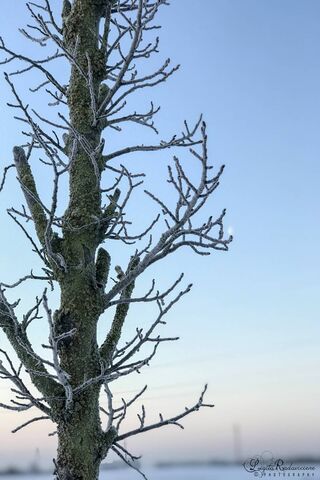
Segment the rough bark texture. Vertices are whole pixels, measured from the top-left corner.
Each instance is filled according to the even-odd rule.
[[[99,402],[98,404],[99,389],[95,388],[85,393],[76,401],[72,413],[63,421],[59,423],[58,430],[58,447],[57,468],[58,478],[65,480],[97,480],[99,473],[99,468],[102,460],[106,455],[117,433],[113,429],[106,433],[102,432],[99,414]]]
[[[74,159],[70,172],[70,201],[64,220],[65,225],[63,249],[63,255],[69,267],[61,282],[61,307],[55,318],[58,334],[76,328],[76,334],[61,345],[60,352],[61,367],[71,375],[71,383],[76,386],[100,374],[100,367],[96,331],[98,319],[103,310],[101,290],[97,285],[95,261],[97,248],[101,240],[97,224],[93,221],[101,216],[100,172],[96,171],[92,162],[86,153],[80,148]],[[72,410],[58,426],[59,447],[57,461],[57,473],[62,480],[97,480],[101,461],[104,457],[108,448],[105,435],[102,430],[99,412],[99,400],[100,384],[75,397]],[[95,94],[97,94],[104,72],[103,63],[99,63],[98,32],[102,2],[91,0],[77,0],[70,9],[69,2],[65,2],[63,34],[65,44],[70,51],[78,43],[77,60],[85,72],[88,66],[87,55],[91,58]],[[101,132],[97,126],[93,127],[93,121],[90,94],[85,80],[77,68],[73,66],[67,95],[71,126],[95,149],[99,145]],[[110,447],[113,439],[110,434]]]

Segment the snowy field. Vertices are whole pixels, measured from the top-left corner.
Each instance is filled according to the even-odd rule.
[[[258,478],[247,472],[241,467],[220,467],[216,466],[209,468],[205,467],[189,468],[148,469],[144,470],[149,480],[248,480]],[[102,472],[98,480],[142,480],[141,476],[131,470],[123,469],[125,470],[115,470],[108,472]],[[52,476],[42,475],[12,475],[8,476],[0,476],[0,480],[52,480]],[[305,478],[310,477],[314,480],[320,480],[320,465],[318,465],[313,475],[299,475]],[[283,474],[275,474],[271,477],[283,478]],[[284,477],[289,478],[300,476],[291,474]]]
[[[250,480],[251,475],[244,471],[243,467],[216,467],[208,468],[204,467],[202,468],[196,467],[198,468],[176,468],[172,469],[144,470],[149,480],[246,480]],[[100,475],[101,480],[137,480],[142,478],[141,476],[137,476],[133,471],[130,475],[129,471],[119,471]]]
[[[249,480],[253,478],[251,474],[247,474],[242,467],[224,467],[200,468],[182,468],[150,470],[146,469],[145,472],[149,480]],[[105,472],[100,473],[100,480],[138,480],[143,478],[135,472],[126,469],[124,470]],[[53,478],[49,476],[32,475],[20,476],[11,475],[9,476],[0,476],[0,480],[50,480]]]

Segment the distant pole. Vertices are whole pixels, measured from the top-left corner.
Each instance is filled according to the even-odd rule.
[[[234,455],[234,459],[235,463],[242,463],[243,459],[242,450],[242,440],[241,429],[240,425],[234,423],[233,428],[233,437]]]

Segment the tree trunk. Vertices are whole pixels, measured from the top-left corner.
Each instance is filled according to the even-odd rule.
[[[99,452],[99,446],[101,442],[101,431],[98,410],[98,396],[96,392],[86,392],[86,394],[76,401],[69,418],[67,417],[64,422],[59,425],[58,430],[58,452],[56,468],[56,475],[59,480],[97,480],[101,461],[101,452]]]
[[[99,470],[102,460],[106,457],[107,453],[113,442],[117,432],[112,426],[108,432],[103,432],[101,428],[99,413],[99,387],[95,386],[78,396],[74,403],[73,408],[63,421],[61,421],[58,427],[58,451],[56,465],[56,476],[57,480],[97,480],[99,477]]]
[[[96,281],[95,255],[100,238],[96,220],[101,214],[100,171],[95,168],[95,160],[89,158],[80,142],[70,169],[70,201],[64,217],[64,238],[63,255],[69,267],[61,281],[61,305],[55,316],[55,327],[58,335],[76,328],[76,334],[60,342],[59,351],[61,366],[70,376],[70,384],[75,389],[91,378],[97,377],[101,372],[96,334],[97,322],[102,311],[102,297]],[[108,438],[114,439],[113,429],[106,433],[102,431],[99,413],[99,397],[101,381],[83,391],[73,395],[72,406],[58,423],[58,453],[56,465],[57,480],[98,480],[100,463],[105,456],[109,447]],[[64,42],[66,47],[71,50],[77,45],[77,61],[84,72],[88,70],[88,57],[92,63],[93,88],[96,95],[102,77],[97,73],[98,53],[98,26],[100,18],[97,3],[92,0],[77,0],[71,9],[71,4],[65,0],[63,16],[64,22]],[[71,126],[93,150],[100,144],[100,130],[93,124],[91,100],[86,81],[73,64],[68,91],[68,102]],[[73,138],[72,128],[66,140],[66,147],[71,153]]]
[[[58,427],[58,439],[57,478],[60,480],[97,480],[101,458],[98,451],[100,432],[100,423],[98,417],[98,409],[97,398],[94,400],[94,395],[86,393],[85,397],[83,397],[76,402],[69,418]]]
[[[80,386],[80,391],[73,394],[72,404],[69,409],[65,410],[65,405],[57,404],[59,410],[58,435],[58,452],[56,468],[57,480],[98,480],[99,467],[108,450],[107,434],[102,431],[99,411],[99,398],[101,382],[93,383],[91,387],[81,391],[81,385],[89,379],[97,377],[101,372],[101,367],[99,363],[96,335],[96,326],[99,315],[99,303],[96,290],[88,281],[85,272],[81,271],[72,275],[67,285],[62,285],[61,308],[56,313],[55,323],[58,334],[68,331],[73,328],[77,328],[75,335],[60,342],[59,350],[61,365],[64,370],[68,372],[71,384],[75,389]]]

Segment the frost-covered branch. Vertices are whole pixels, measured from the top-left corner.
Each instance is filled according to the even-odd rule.
[[[45,366],[50,363],[41,358],[33,349],[27,336],[25,325],[20,323],[17,318],[14,311],[18,303],[10,304],[6,298],[3,290],[1,288],[0,293],[0,326],[5,333],[11,345],[15,351],[20,361],[29,374],[36,388],[46,397],[48,397],[60,394],[58,385],[49,374]],[[23,394],[30,395],[14,367],[7,354],[3,350],[12,372],[7,371],[2,363],[0,370],[2,374],[7,376]],[[30,402],[33,403],[32,396],[30,396]],[[41,406],[37,402],[37,406]]]
[[[124,440],[132,436],[138,435],[145,432],[163,427],[169,425],[175,425],[183,429],[183,425],[181,425],[180,420],[194,412],[206,407],[211,408],[215,406],[211,404],[206,404],[204,401],[204,396],[207,390],[207,384],[201,394],[197,403],[191,407],[186,407],[184,412],[172,417],[165,419],[162,414],[159,414],[160,421],[149,425],[145,425],[145,420],[146,414],[144,408],[140,417],[139,415],[140,424],[139,428],[125,433],[118,436],[116,439],[117,442]]]
[[[202,148],[201,154],[190,148],[192,155],[200,165],[200,178],[197,184],[193,184],[185,173],[179,160],[175,159],[177,175],[175,179],[169,166],[169,181],[177,192],[178,198],[174,210],[168,206],[154,194],[148,191],[146,193],[161,209],[166,228],[154,246],[149,245],[147,251],[137,252],[138,263],[136,267],[127,272],[122,279],[105,294],[105,302],[106,306],[129,284],[146,270],[149,266],[171,254],[178,249],[185,246],[189,247],[195,252],[201,255],[208,255],[213,250],[228,250],[228,246],[232,240],[232,236],[224,238],[223,220],[226,210],[216,219],[210,216],[206,222],[199,226],[193,226],[193,219],[198,212],[205,204],[219,184],[220,177],[223,171],[223,166],[216,175],[210,177],[209,173],[212,167],[208,163],[206,127],[204,121],[201,128],[202,138],[201,144]],[[217,229],[217,233],[213,234],[214,229]]]

